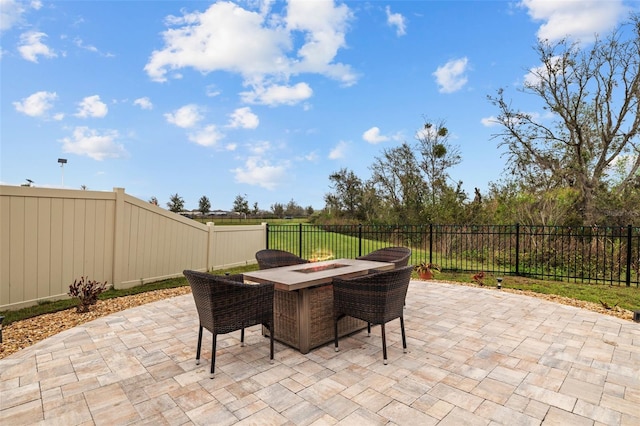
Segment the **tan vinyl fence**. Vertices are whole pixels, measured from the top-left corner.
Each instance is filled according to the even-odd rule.
[[[226,226],[204,225],[126,194],[124,188],[114,188],[113,192],[106,192],[9,186],[0,186],[0,310],[15,309],[35,304],[41,301],[65,298],[70,283],[83,276],[101,282],[105,281],[119,289],[183,275],[184,268],[205,271],[255,263],[255,252],[266,247],[266,225]]]

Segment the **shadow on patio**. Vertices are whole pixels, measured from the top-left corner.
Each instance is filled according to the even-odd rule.
[[[416,280],[410,284],[405,316],[409,352],[403,355],[398,320],[387,325],[388,365],[382,363],[380,327],[374,327],[371,338],[363,331],[341,340],[338,354],[331,343],[304,355],[277,342],[274,364],[269,363],[269,345],[257,326],[247,330],[246,347],[239,346],[239,332],[219,337],[215,380],[208,379],[211,335],[205,332],[202,364],[196,365],[197,316],[191,294],[133,308],[77,326],[0,361],[0,423],[7,424],[215,424],[396,424],[400,425],[491,424],[640,424],[640,324],[534,298],[499,291]]]

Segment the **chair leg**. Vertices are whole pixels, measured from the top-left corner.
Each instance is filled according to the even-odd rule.
[[[213,334],[212,339],[212,352],[211,361],[210,378],[213,379],[214,377],[214,373],[216,354],[216,348],[217,334]]]
[[[245,345],[244,341],[245,335],[245,331],[243,327],[241,330],[241,347],[244,347]]]
[[[383,362],[386,366],[388,362],[387,359],[386,339],[385,329],[385,325],[383,322],[381,325],[382,336],[383,354]]]
[[[367,325],[367,330],[368,334],[367,337],[370,337],[371,335],[371,323],[368,322]]]
[[[271,322],[268,327],[270,336],[270,359],[273,363],[274,357],[274,332],[273,328],[274,322]]]
[[[197,346],[196,359],[196,365],[200,365],[201,347],[203,331],[203,327],[201,326],[199,326],[199,330]]]
[[[338,342],[338,318],[335,318],[334,316],[334,340],[335,352],[337,352],[339,351]]]
[[[400,316],[401,331],[402,337],[403,349],[403,353],[407,353],[407,347],[405,331],[404,322],[403,316]]]

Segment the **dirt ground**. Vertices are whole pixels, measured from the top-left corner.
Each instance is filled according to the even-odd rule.
[[[96,305],[92,307],[90,312],[78,314],[74,308],[50,314],[46,314],[13,323],[3,327],[3,342],[0,346],[0,359],[58,333],[78,325],[109,314],[162,299],[190,293],[190,287],[181,287],[172,289],[160,290],[129,296],[105,300],[99,300]],[[633,312],[616,307],[607,310],[603,305],[552,295],[546,295],[532,292],[507,289],[498,290],[494,288],[487,288],[486,291],[506,291],[544,299],[550,301],[593,311],[631,321],[633,317]],[[464,284],[456,282],[446,282],[452,284],[477,286],[473,284]]]

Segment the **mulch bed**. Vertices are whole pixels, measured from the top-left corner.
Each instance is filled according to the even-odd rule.
[[[77,313],[75,308],[43,315],[13,323],[3,327],[3,342],[0,346],[0,359],[4,358],[39,341],[68,329],[106,315],[159,300],[190,293],[190,287],[186,286],[176,288],[160,290],[105,300],[100,300],[86,313]],[[535,297],[553,302],[585,309],[631,321],[633,320],[633,312],[617,307],[607,309],[602,305],[554,295],[548,295],[526,291],[515,290],[503,288],[502,290],[493,289],[497,291],[503,291]],[[451,284],[479,287],[479,285],[445,281],[439,281]],[[493,288],[487,287],[487,291]]]
[[[98,300],[95,306],[91,306],[90,312],[82,313],[76,312],[76,308],[69,309],[53,313],[41,315],[21,321],[17,321],[3,327],[3,342],[0,346],[0,359],[63,331],[103,316],[155,301],[189,293],[191,292],[189,285],[175,288],[159,290],[104,300]]]

